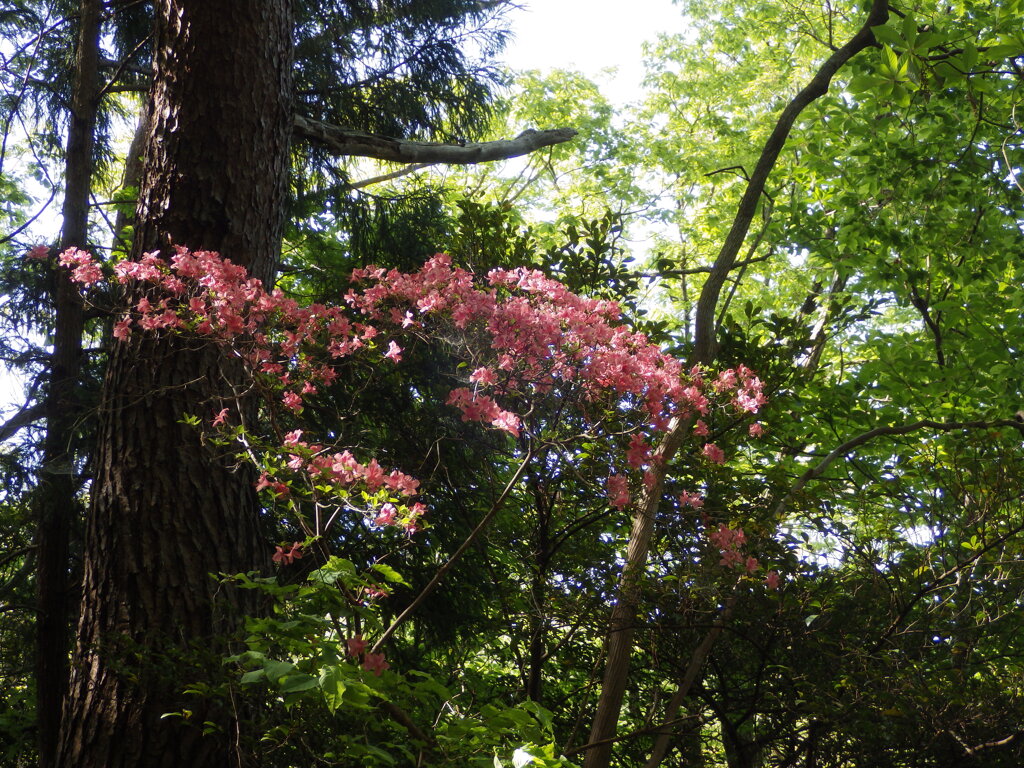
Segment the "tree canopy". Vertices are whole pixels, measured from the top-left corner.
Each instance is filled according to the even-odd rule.
[[[138,3],[3,2],[2,303],[2,359],[27,381],[25,399],[2,427],[0,547],[0,765],[721,766],[726,768],[1019,766],[1023,757],[1024,397],[1024,138],[1019,106],[1024,75],[1024,3],[953,3],[679,2],[680,32],[651,30],[644,89],[633,104],[612,104],[582,73],[501,71],[498,56],[514,8],[506,2],[256,2],[235,14],[196,0]],[[41,196],[64,200],[61,229],[32,240]],[[132,150],[112,139],[129,132],[147,92]]]

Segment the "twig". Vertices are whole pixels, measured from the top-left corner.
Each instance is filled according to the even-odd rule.
[[[446,574],[487,526],[502,506],[503,502],[522,475],[534,455],[532,446],[526,454],[513,476],[483,518],[447,562],[441,566],[430,581],[421,591],[413,601],[391,624],[373,646],[371,653],[377,653],[381,647],[394,633],[397,629],[422,603],[434,590],[442,580]]]

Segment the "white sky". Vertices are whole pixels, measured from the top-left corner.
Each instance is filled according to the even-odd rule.
[[[642,60],[642,43],[655,40],[658,33],[677,33],[685,30],[681,9],[668,0],[524,0],[522,10],[511,10],[508,16],[514,35],[501,58],[515,70],[535,69],[546,70],[557,68],[578,70],[596,80],[613,105],[621,105],[636,99],[643,73]],[[617,76],[598,77],[605,68],[616,68]]]

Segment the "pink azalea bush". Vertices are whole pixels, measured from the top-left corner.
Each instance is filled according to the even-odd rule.
[[[442,338],[458,347],[473,371],[463,385],[452,388],[446,401],[467,421],[483,423],[520,440],[544,425],[529,422],[528,404],[556,392],[560,402],[573,402],[596,423],[609,411],[632,425],[621,435],[623,463],[609,460],[606,491],[609,504],[621,510],[631,503],[631,484],[655,485],[656,442],[673,418],[689,419],[696,438],[711,434],[705,419],[717,408],[743,415],[756,413],[765,402],[761,381],[744,365],[709,378],[699,369],[685,370],[681,362],[624,325],[615,302],[580,297],[535,269],[493,269],[482,282],[440,253],[411,274],[369,266],[352,273],[353,286],[337,305],[301,305],[278,290],[268,290],[241,267],[215,253],[177,248],[169,261],[154,253],[113,266],[114,279],[136,297],[132,306],[114,323],[114,338],[128,344],[136,333],[189,332],[230,346],[247,367],[253,379],[287,411],[300,414],[307,400],[336,380],[338,363],[356,354],[379,355],[398,365],[407,345],[418,338]],[[276,446],[268,446],[257,487],[282,501],[304,488],[322,494],[325,488],[347,507],[360,510],[372,526],[399,526],[412,533],[422,524],[425,506],[414,500],[419,482],[405,474],[307,440],[298,430],[279,436]],[[102,270],[87,252],[71,249],[59,257],[77,281],[89,287],[102,279]],[[725,451],[709,441],[699,451],[709,463],[725,463]],[[224,431],[234,422],[230,407],[215,412],[211,424]],[[698,494],[683,494],[679,506],[697,508],[703,503]],[[735,565],[732,545],[722,547],[727,566]],[[754,424],[749,434],[761,434],[761,425]]]

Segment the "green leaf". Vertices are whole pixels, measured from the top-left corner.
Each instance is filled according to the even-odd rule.
[[[349,677],[346,673],[346,668],[340,665],[334,665],[322,669],[320,673],[319,682],[326,704],[330,712],[334,713],[342,704]]]
[[[901,47],[904,45],[904,41],[898,32],[890,27],[882,25],[870,28],[876,40],[881,43]]]
[[[382,563],[375,563],[372,567],[374,570],[383,575],[388,582],[406,585],[408,584],[399,573],[389,565]]]
[[[847,87],[850,92],[855,94],[869,91],[877,87],[886,82],[886,80],[875,75],[866,74],[854,76],[850,81]]]
[[[266,671],[263,669],[257,669],[246,673],[241,677],[240,682],[242,684],[248,684],[260,682],[266,679]]]
[[[296,666],[292,663],[279,661],[269,660],[264,664],[264,670],[268,679],[273,682],[276,683]]]
[[[893,74],[899,73],[899,57],[888,44],[883,44],[881,52],[883,70]]]
[[[300,673],[301,674],[290,675],[282,679],[279,684],[280,690],[285,693],[292,693],[309,690],[319,685],[319,681],[315,678],[309,675]]]

